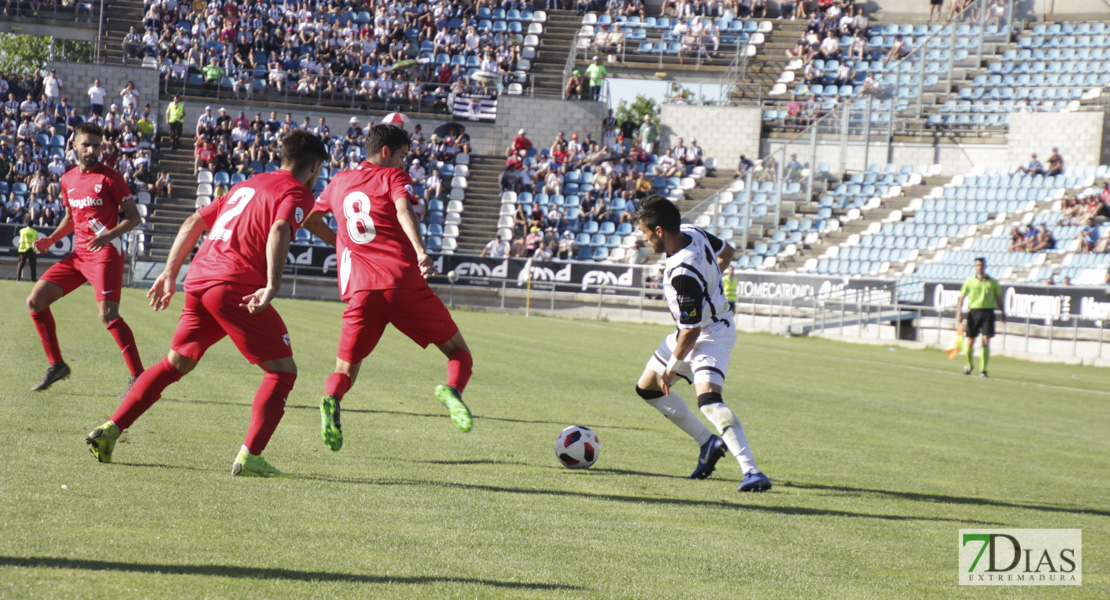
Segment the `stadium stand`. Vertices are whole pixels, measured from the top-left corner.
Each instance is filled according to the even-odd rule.
[[[77,162],[70,144],[76,127],[88,121],[101,125],[105,131],[102,163],[119,171],[137,196],[139,211],[145,225],[157,170],[155,138],[158,115],[146,107],[128,106],[123,111],[114,103],[101,115],[79,111],[68,95],[60,96],[60,88],[43,86],[50,74],[25,72],[18,76],[0,76],[0,96],[7,99],[2,105],[3,119],[0,132],[0,222],[18,222],[28,213],[38,227],[56,226],[64,215],[59,177]]]
[[[420,111],[451,112],[458,96],[478,95],[489,104],[499,91],[525,81],[546,20],[545,11],[480,8],[441,0],[415,6],[394,2],[378,7],[373,14],[336,2],[310,8],[261,3],[253,4],[218,3],[196,13],[189,4],[150,3],[143,21],[145,32],[127,50],[146,65],[160,69],[166,90],[196,96],[216,94],[218,98],[255,98],[287,102]]]

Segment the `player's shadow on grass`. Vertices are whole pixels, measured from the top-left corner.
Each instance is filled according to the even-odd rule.
[[[341,410],[345,413],[378,414],[385,414],[440,419],[447,417],[446,413],[439,412],[431,413],[378,409],[365,409],[345,407]],[[513,423],[552,425],[565,428],[566,423],[549,421],[517,419],[504,417],[497,417],[474,413],[474,419],[484,421],[495,421]],[[169,398],[162,398],[161,402],[169,402],[211,405],[222,405],[240,407],[251,407],[251,402],[238,402],[211,400],[192,400]],[[605,425],[603,429],[614,430],[645,431],[653,431],[649,429],[637,427]],[[295,405],[291,404],[286,406],[286,409],[319,410],[318,405]]]
[[[443,583],[489,586],[494,588],[586,592],[587,588],[561,584],[503,581],[477,578],[367,575],[321,571],[304,571],[289,569],[244,567],[225,565],[184,565],[137,563],[49,557],[22,557],[0,556],[0,567],[5,566],[31,568],[47,568],[144,573],[164,575],[195,575],[224,577],[242,579],[278,579],[291,581],[378,584],[398,584],[419,585]]]
[[[1029,504],[962,496],[953,496],[863,488],[794,482],[784,482],[780,485],[786,487],[841,492],[847,494],[873,494],[921,502],[959,504],[1038,511],[1088,515],[1106,517],[1110,517],[1110,511],[1090,508],[1040,504]]]
[[[729,508],[788,515],[846,517],[898,521],[926,521],[968,523],[995,526],[1006,525],[998,522],[924,516],[875,514],[805,507],[746,504],[724,501],[714,501],[661,497],[608,494],[596,494],[564,490],[513,488],[488,485],[416,480],[383,479],[378,480],[322,475],[300,475],[299,478],[329,482],[387,486],[426,486],[511,494],[557,496],[645,504],[657,504],[711,508]]]
[[[475,459],[471,460],[415,460],[407,461],[422,464],[445,465],[457,466],[470,465],[495,465],[504,466],[527,467],[556,471],[566,471],[565,467],[550,465],[536,465],[531,463],[502,461],[483,459]],[[680,479],[687,479],[687,477],[657,473],[644,472],[622,469],[600,468],[592,468],[589,472],[616,475]]]

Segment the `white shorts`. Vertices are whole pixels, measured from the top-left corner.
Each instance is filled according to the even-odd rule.
[[[702,329],[692,350],[687,356],[687,361],[679,361],[676,373],[690,383],[701,383],[705,382],[722,386],[729,367],[731,352],[736,342],[736,332],[731,320],[717,322]],[[661,375],[665,372],[667,363],[671,358],[677,339],[677,331],[667,336],[648,361],[646,368]]]

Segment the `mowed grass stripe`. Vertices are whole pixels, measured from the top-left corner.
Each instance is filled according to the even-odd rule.
[[[8,341],[0,346],[0,424],[8,442],[0,463],[0,598],[156,597],[621,598],[950,598],[957,595],[957,531],[962,527],[1076,527],[1084,529],[1084,587],[1020,590],[1022,597],[1094,598],[1107,588],[1110,544],[1106,389],[1110,379],[1104,370],[993,359],[990,380],[967,379],[940,353],[741,333],[723,395],[743,421],[760,464],[776,482],[772,493],[743,497],[735,492],[741,473],[730,456],[706,482],[684,479],[696,462],[696,445],[634,394],[635,380],[668,327],[454,311],[475,358],[475,374],[465,397],[477,417],[471,434],[459,434],[430,392],[444,378],[444,359],[435,349],[423,351],[393,330],[388,331],[344,403],[345,448],[333,454],[320,441],[317,403],[334,361],[342,304],[283,300],[276,304],[289,327],[300,375],[267,456],[277,467],[300,476],[290,480],[237,480],[229,469],[246,428],[259,373],[225,340],[126,433],[112,466],[95,463],[81,437],[113,412],[127,373],[112,340],[96,319],[91,290],[85,286],[54,306],[63,352],[75,375],[45,393],[28,392],[47,365],[23,303],[29,284],[0,283]],[[180,311],[180,295],[166,313],[151,313],[138,289],[126,291],[121,311],[133,328],[147,365],[164,356]],[[552,450],[557,432],[570,423],[590,426],[602,437],[601,458],[593,469],[579,473],[558,467]],[[979,589],[975,597],[1013,598],[1015,588]],[[677,392],[696,405],[692,387],[680,385]]]

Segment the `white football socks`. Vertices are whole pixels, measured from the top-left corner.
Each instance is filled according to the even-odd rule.
[[[657,398],[644,400],[669,419],[673,423],[693,438],[697,443],[699,447],[709,441],[712,434],[690,409],[684,400],[673,393]]]
[[[758,470],[742,425],[739,420],[727,405],[721,402],[716,402],[700,407],[703,414],[717,427],[721,437],[730,451],[737,459],[744,474],[752,470]]]

